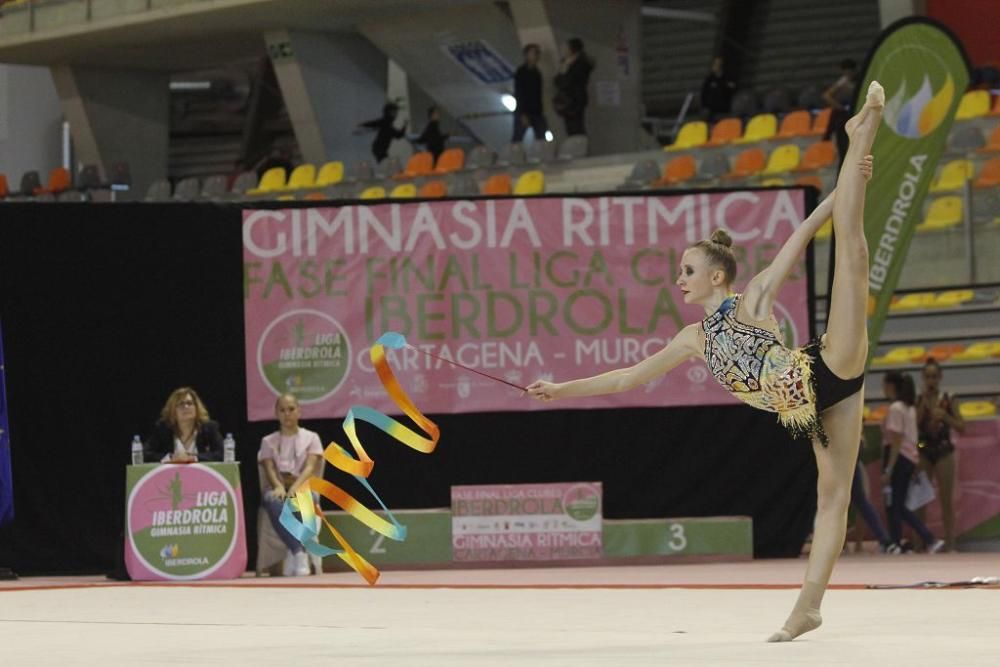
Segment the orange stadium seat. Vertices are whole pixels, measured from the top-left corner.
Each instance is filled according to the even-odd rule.
[[[775,137],[779,139],[788,139],[809,136],[811,129],[812,119],[808,110],[798,110],[788,114],[782,119],[780,128]]]
[[[978,177],[974,182],[974,186],[978,188],[1000,186],[1000,158],[993,158],[984,165]]]
[[[727,118],[716,123],[712,128],[711,135],[708,141],[705,145],[711,147],[720,146],[731,143],[740,137],[742,133],[742,124],[740,118]]]
[[[992,131],[985,145],[978,150],[981,152],[1000,152],[1000,124],[998,124]],[[998,96],[998,100],[1000,100],[1000,96]]]
[[[510,174],[506,173],[493,174],[488,178],[483,187],[482,194],[487,195],[508,195],[512,194],[512,183]]]
[[[939,362],[948,360],[954,355],[963,351],[966,347],[962,344],[954,343],[946,343],[944,344],[938,344],[930,348],[927,352],[927,358],[932,358]]]
[[[434,162],[433,156],[430,152],[425,151],[412,154],[404,170],[394,177],[400,179],[413,178],[430,174],[433,170]]]
[[[866,421],[878,423],[883,421],[888,411],[889,404],[883,404],[871,409],[866,418]]]
[[[990,111],[990,93],[986,90],[973,90],[965,93],[961,99],[958,109],[955,116],[955,120],[966,120],[984,116]]]
[[[729,173],[725,175],[725,178],[732,179],[746,178],[760,173],[765,167],[766,159],[764,151],[760,148],[751,148],[743,151],[736,157],[733,169]]]
[[[322,192],[310,192],[303,197],[304,200],[315,201],[323,201],[329,198]]]
[[[798,167],[798,171],[812,171],[822,169],[834,165],[836,157],[836,150],[832,141],[820,141],[809,146],[804,153]]]
[[[9,193],[9,186],[6,174],[0,174],[0,199],[6,198]]]
[[[995,116],[1000,115],[1000,94],[994,100],[992,107],[989,113],[990,116]]]
[[[447,188],[445,182],[441,180],[433,180],[435,181],[430,181],[421,186],[417,194],[418,197],[427,198],[439,198],[447,196]]]
[[[654,186],[667,186],[679,184],[694,178],[697,172],[696,164],[692,155],[681,155],[670,160],[664,167],[662,177],[652,184]]]
[[[34,195],[49,194],[57,194],[71,188],[71,173],[65,168],[60,166],[53,169],[50,172],[47,186],[42,188],[36,188],[33,193]]]
[[[446,150],[441,153],[433,170],[433,173],[440,174],[445,174],[460,170],[464,167],[465,159],[465,154],[463,149],[455,147]]]
[[[810,135],[814,136],[824,136],[828,127],[832,109],[828,108],[825,108],[818,112],[813,121],[812,127]]]
[[[703,121],[689,121],[682,126],[673,144],[664,147],[664,151],[675,151],[699,147],[705,144],[708,140],[708,125]]]

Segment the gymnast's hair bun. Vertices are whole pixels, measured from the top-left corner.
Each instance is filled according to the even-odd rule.
[[[732,239],[728,233],[721,229],[716,229],[711,235],[710,240],[715,243],[728,247],[732,247]]]

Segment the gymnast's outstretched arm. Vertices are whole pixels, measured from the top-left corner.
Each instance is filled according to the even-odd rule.
[[[623,392],[644,384],[668,372],[686,360],[700,353],[700,324],[691,324],[682,329],[663,349],[630,367],[613,370],[596,376],[557,383],[538,380],[527,387],[529,396],[544,401],[566,398],[598,395]]]

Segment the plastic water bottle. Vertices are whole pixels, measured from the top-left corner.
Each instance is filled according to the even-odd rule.
[[[144,461],[143,444],[139,435],[134,435],[131,446],[131,461],[132,465],[141,465]]]
[[[235,441],[231,433],[227,433],[224,440],[223,447],[223,461],[229,463],[235,462]]]

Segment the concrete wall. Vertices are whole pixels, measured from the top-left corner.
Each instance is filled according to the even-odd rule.
[[[50,170],[61,164],[61,132],[62,116],[57,95],[49,70],[41,67],[0,65],[0,173],[6,174],[11,190],[18,190],[22,173],[31,170],[38,170],[44,183]]]

